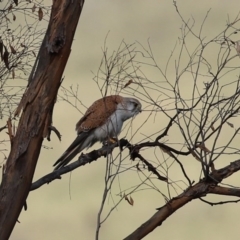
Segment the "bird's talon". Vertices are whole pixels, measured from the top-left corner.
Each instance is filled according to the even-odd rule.
[[[117,142],[119,140],[116,138],[110,138],[108,139],[109,143],[112,143],[113,144]]]
[[[108,140],[103,141],[103,146],[108,146],[109,144],[113,144],[117,142],[118,141],[117,138],[110,138],[109,136]]]

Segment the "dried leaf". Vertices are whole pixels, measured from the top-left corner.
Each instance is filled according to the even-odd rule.
[[[25,46],[22,42],[20,45],[20,46],[26,48],[26,44]]]
[[[12,71],[12,76],[14,80],[15,77],[15,73],[14,68]]]
[[[16,54],[16,51],[12,45],[10,44],[11,53],[14,54]]]
[[[38,17],[40,22],[41,21],[43,17],[43,13],[42,8],[39,8],[38,13]]]
[[[133,200],[130,195],[130,200],[127,195],[124,194],[124,198],[132,207],[134,202]]]
[[[132,79],[130,80],[125,84],[123,88],[124,88],[128,87],[132,82],[133,84],[133,80]]]
[[[8,8],[8,12],[12,10],[13,6],[11,3],[10,6]]]
[[[130,205],[134,206],[132,205],[134,205],[134,201],[132,197],[130,195]]]
[[[232,123],[228,122],[226,123],[232,128],[234,128],[234,125]]]
[[[13,13],[13,21],[17,20],[16,19],[16,17]]]
[[[3,60],[3,49],[4,45],[1,39],[0,41],[0,50],[1,60]]]
[[[18,5],[18,0],[14,0],[14,2],[16,5],[17,7]]]
[[[35,3],[32,8],[32,12],[35,12],[36,8],[36,7]]]
[[[7,68],[8,70],[9,68],[9,60],[8,62],[9,58],[8,60],[9,54],[9,53],[6,47],[4,46],[5,51],[4,52],[3,56],[3,60],[5,64],[5,65]]]
[[[214,122],[212,122],[210,126],[210,128],[213,130],[211,131],[215,131],[214,124]]]

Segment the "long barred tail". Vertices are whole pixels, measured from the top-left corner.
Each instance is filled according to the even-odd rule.
[[[61,168],[68,164],[75,156],[85,148],[84,143],[89,134],[88,132],[81,132],[76,138],[73,142],[63,154],[54,164],[53,166],[55,166],[54,170],[60,169]]]

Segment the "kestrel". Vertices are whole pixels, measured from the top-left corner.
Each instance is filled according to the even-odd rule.
[[[110,95],[102,98],[96,101],[89,107],[84,115],[78,122],[76,125],[77,137],[69,147],[55,163],[53,166],[55,166],[55,170],[65,166],[67,164],[79,153],[84,149],[90,147],[97,142],[104,142],[110,139],[117,138],[123,126],[123,122],[141,112],[142,105],[137,99],[133,98],[124,97],[117,95]]]

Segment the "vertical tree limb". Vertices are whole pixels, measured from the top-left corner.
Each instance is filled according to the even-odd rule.
[[[39,52],[35,68],[31,73],[28,87],[17,110],[16,114],[22,113],[16,135],[12,140],[11,150],[7,161],[5,170],[0,188],[0,240],[8,239],[14,227],[19,215],[28,195],[36,165],[40,152],[43,139],[47,134],[47,130],[51,122],[54,105],[58,89],[61,83],[61,78],[69,56],[74,35],[83,6],[85,0],[76,0],[72,1],[66,0],[54,0],[53,4],[48,28]]]

